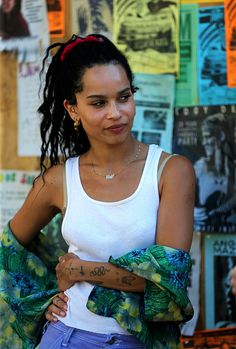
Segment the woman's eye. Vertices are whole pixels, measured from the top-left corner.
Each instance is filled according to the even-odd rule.
[[[125,95],[124,95],[120,97],[120,100],[123,101],[127,101],[131,95],[129,94]]]
[[[105,103],[105,101],[97,101],[95,102],[94,102],[90,105],[97,107],[103,106]]]

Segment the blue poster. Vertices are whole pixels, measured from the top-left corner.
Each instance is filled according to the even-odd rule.
[[[199,68],[198,72],[199,78],[199,93],[200,105],[211,105],[234,104],[236,103],[236,88],[231,88],[227,87],[226,49],[224,15],[224,6],[215,6],[213,7],[201,8],[199,11],[198,38],[198,56]]]

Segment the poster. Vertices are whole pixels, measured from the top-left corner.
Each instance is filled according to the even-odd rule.
[[[50,35],[52,38],[57,37],[64,37],[65,35],[65,0],[46,0],[47,6],[48,15],[49,31]]]
[[[168,1],[169,0],[152,1],[114,0],[114,42],[118,47],[127,57],[133,71],[137,73],[146,73],[150,74],[167,73],[177,73],[179,70],[179,19],[178,0]]]
[[[197,34],[197,20],[198,6],[195,4],[190,4],[186,5],[181,5],[180,9],[180,70],[179,75],[176,81],[176,89],[175,106],[193,106],[198,104],[197,77],[197,44],[196,40]]]
[[[200,8],[199,11],[199,21],[198,26],[199,30],[198,39],[198,51],[199,73],[199,97],[201,105],[211,105],[234,104],[236,100],[236,88],[229,88],[227,85],[226,49],[224,15],[224,6],[210,6],[212,7]]]
[[[236,232],[236,130],[236,105],[222,105],[220,106],[202,106],[175,108],[175,116],[173,142],[173,152],[185,156],[191,160],[194,166],[197,184],[196,189],[194,215],[194,227],[195,231],[212,233],[216,232],[227,233]]]
[[[236,0],[225,0],[224,5],[225,20],[226,40],[226,48],[227,68],[227,82],[229,87],[236,87]]]
[[[205,312],[206,329],[218,327],[236,326],[236,299],[231,290],[230,281],[230,272],[236,263],[236,234],[225,235],[215,234],[213,235],[207,235],[205,238]]]
[[[208,330],[196,331],[193,337],[182,337],[181,339],[182,349],[189,349],[193,348],[200,349],[205,349],[209,348],[216,349],[236,349],[236,327],[230,327],[228,328],[224,328]]]
[[[134,96],[136,107],[136,113],[132,130],[135,138],[147,144],[151,144],[151,143],[160,145],[166,152],[171,152],[172,144],[173,120],[174,88],[175,90],[175,79],[173,75],[135,74],[134,85],[139,88]]]
[[[193,238],[190,254],[192,263],[192,268],[189,277],[188,292],[188,296],[192,304],[194,311],[194,315],[192,319],[184,324],[181,329],[181,334],[187,336],[193,336],[197,324],[200,308],[199,310],[200,304],[200,275],[201,253],[201,233],[194,233]]]
[[[113,0],[71,0],[72,29],[72,33],[84,36],[93,33],[101,34],[106,36],[112,40],[113,30]]]
[[[48,26],[46,6],[46,2],[42,0],[22,0],[21,2],[9,1],[2,1],[0,12],[4,9],[3,3],[5,5],[5,13],[1,13],[1,19],[8,15],[8,21],[1,20],[0,39],[0,51],[17,51],[18,55],[18,61],[21,62],[25,61],[32,62],[39,60],[44,53],[45,49],[49,44]]]
[[[38,96],[40,84],[39,74],[41,67],[41,62],[26,62],[22,63],[19,63],[18,68],[18,118],[18,156],[40,156],[41,154],[40,118],[38,113],[37,110],[40,104],[39,94]]]
[[[8,170],[0,170],[0,232],[3,228],[14,215],[22,205],[32,185],[34,178],[39,174],[35,171],[30,171]]]

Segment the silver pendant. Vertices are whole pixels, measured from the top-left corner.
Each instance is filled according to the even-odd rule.
[[[112,180],[114,178],[115,174],[113,173],[114,174],[109,174],[105,175],[105,179],[108,180]]]

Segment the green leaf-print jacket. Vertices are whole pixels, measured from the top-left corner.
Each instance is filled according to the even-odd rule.
[[[87,305],[88,309],[97,314],[115,318],[122,327],[135,336],[146,345],[148,349],[170,349],[179,348],[179,323],[187,321],[193,316],[193,308],[187,296],[186,287],[191,264],[190,255],[184,251],[162,246],[153,245],[146,249],[134,250],[116,260],[111,257],[108,261],[145,278],[146,282],[144,294],[138,293],[126,292],[95,286],[89,297]],[[59,256],[65,253],[58,242],[58,237],[54,234],[46,235],[41,232],[28,249],[24,248],[15,238],[8,225],[1,234],[0,241],[0,348],[9,349],[31,349],[35,348],[40,338],[45,319],[44,313],[52,298],[58,291],[54,270]]]

